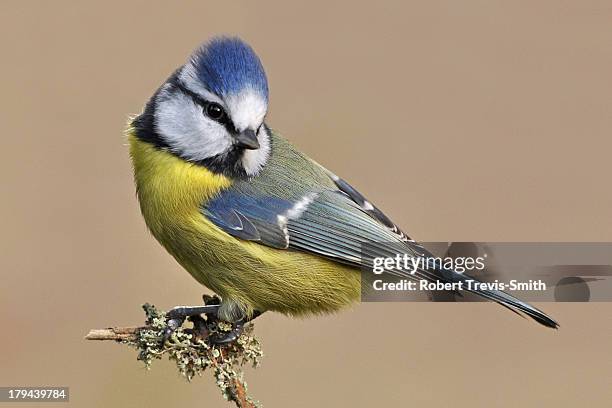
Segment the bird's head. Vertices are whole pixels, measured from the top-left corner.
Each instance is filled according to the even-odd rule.
[[[252,176],[257,174],[265,164],[270,153],[269,129],[264,124],[268,106],[268,83],[262,64],[252,48],[238,38],[219,37],[201,45],[192,55],[185,65],[181,67],[163,84],[147,104],[144,112],[132,122],[138,137],[172,153],[187,161],[205,166],[214,172],[234,176]]]

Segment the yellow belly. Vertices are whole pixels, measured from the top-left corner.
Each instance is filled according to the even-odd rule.
[[[200,206],[232,184],[225,176],[214,174],[203,167],[191,164],[138,139],[133,134],[129,134],[130,149],[141,210],[147,225],[154,236],[185,269],[198,281],[247,314],[254,310],[263,311],[271,310],[292,315],[301,315],[332,312],[360,299],[360,274],[356,269],[305,253],[288,250],[281,250],[234,238],[217,227],[200,214]]]

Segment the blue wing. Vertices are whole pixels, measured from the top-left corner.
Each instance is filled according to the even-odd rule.
[[[270,196],[256,197],[244,194],[239,190],[227,190],[202,209],[204,214],[216,225],[229,234],[241,239],[260,242],[265,245],[277,248],[288,248],[288,240],[285,232],[279,227],[278,217],[288,211],[294,205],[291,201],[280,198]]]
[[[309,252],[359,267],[364,265],[363,249],[365,245],[372,247],[376,242],[407,243],[408,239],[387,217],[345,182],[340,179],[335,179],[336,189],[324,189],[306,192],[296,197],[281,197],[270,195],[262,196],[251,189],[247,190],[243,186],[226,190],[202,209],[204,214],[216,225],[229,234],[241,239],[253,241],[279,249],[294,249]],[[383,245],[378,248],[377,255],[394,253],[393,248],[387,248]],[[411,242],[408,248],[421,254],[423,248]]]
[[[379,210],[348,184],[335,176],[331,176],[337,189],[325,188],[314,191],[301,191],[300,195],[278,194],[263,195],[247,183],[229,189],[207,204],[201,211],[215,224],[229,234],[241,239],[253,241],[279,249],[293,249],[307,252],[359,267],[370,267],[374,257],[395,257],[400,246],[402,252],[412,256],[433,256],[422,247],[410,239]],[[497,302],[515,312],[521,311],[545,326],[557,327],[557,323],[537,309],[504,292],[492,290],[474,290],[478,295]],[[419,280],[454,282],[464,281],[471,278],[453,271],[420,269],[413,274],[397,271],[399,276]]]

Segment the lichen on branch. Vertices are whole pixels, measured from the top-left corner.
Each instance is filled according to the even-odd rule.
[[[212,371],[216,382],[226,400],[233,401],[239,408],[261,406],[247,394],[247,387],[242,369],[246,365],[257,367],[263,354],[259,341],[252,335],[254,327],[252,323],[245,325],[243,332],[235,342],[227,345],[214,345],[207,341],[209,335],[231,331],[231,325],[221,321],[200,319],[197,326],[194,322],[194,328],[179,327],[162,345],[163,334],[167,324],[165,312],[159,311],[148,303],[143,306],[146,316],[145,327],[117,328],[92,330],[85,338],[89,340],[113,340],[137,348],[139,358],[149,370],[153,361],[166,355],[171,361],[175,362],[180,374],[190,382],[194,377],[200,376],[207,370]]]

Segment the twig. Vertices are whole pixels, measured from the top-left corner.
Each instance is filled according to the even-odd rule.
[[[92,329],[85,337],[86,340],[103,340],[126,341],[136,341],[138,331],[147,328],[145,327],[115,327],[117,328],[96,329]]]

